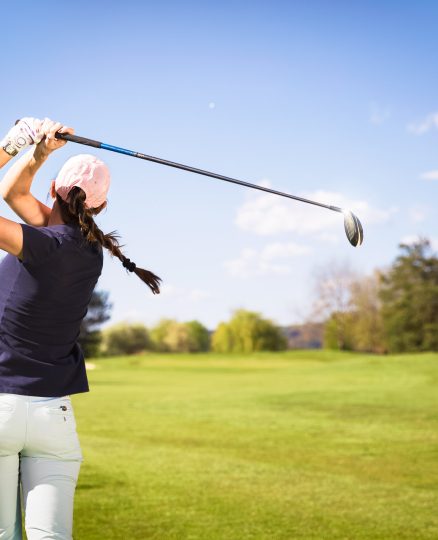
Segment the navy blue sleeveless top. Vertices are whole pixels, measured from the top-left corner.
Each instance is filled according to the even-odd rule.
[[[65,224],[42,227],[20,224],[23,230],[23,261],[8,253],[0,263],[0,393],[8,393],[49,397],[58,397],[89,391],[83,352],[77,341],[81,323],[86,314],[92,294],[103,267],[103,250],[100,244],[90,244],[85,241],[77,225]]]

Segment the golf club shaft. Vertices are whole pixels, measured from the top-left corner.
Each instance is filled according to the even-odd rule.
[[[338,212],[342,212],[342,209],[338,207],[321,203],[268,188],[215,173],[156,157],[147,155],[141,153],[111,145],[90,139],[74,135],[66,134],[57,132],[55,138],[93,147],[103,149],[130,156],[153,162],[171,167],[180,169],[202,175],[251,188],[310,204],[325,208]]]

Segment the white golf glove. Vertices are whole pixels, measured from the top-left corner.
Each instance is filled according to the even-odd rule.
[[[0,147],[7,153],[12,156],[16,155],[22,150],[33,144],[38,144],[42,139],[45,133],[42,131],[43,121],[32,117],[25,117],[17,122],[17,124],[11,129],[0,143]]]

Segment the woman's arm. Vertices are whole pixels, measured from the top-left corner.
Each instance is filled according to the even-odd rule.
[[[0,169],[8,162],[22,149],[41,140],[41,136],[38,132],[39,128],[42,124],[38,119],[28,118],[17,123],[0,142]],[[0,248],[21,259],[23,255],[23,234],[21,225],[5,218],[0,217]]]
[[[22,259],[23,257],[23,234],[21,225],[13,221],[7,219],[0,216],[0,249],[5,251]]]
[[[42,130],[45,136],[41,142],[37,144],[33,151],[29,152],[23,156],[9,169],[4,178],[0,183],[0,194],[15,213],[27,223],[36,226],[45,226],[50,216],[51,209],[35,198],[30,192],[31,185],[36,173],[54,150],[64,146],[65,141],[61,141],[55,138],[55,133],[58,131],[66,133],[73,133],[73,130],[61,124],[46,120],[43,125]]]
[[[52,151],[64,145],[55,138],[56,131],[62,129],[61,125],[47,119],[42,123],[45,127],[41,135],[40,126],[35,119],[26,119],[33,122],[25,123],[24,129],[33,128],[36,124],[38,129],[34,131],[34,135],[22,144],[23,138],[14,135],[14,127],[0,144],[3,152],[9,155],[5,158],[0,152],[0,163],[6,162],[23,148],[37,142],[34,152],[28,154],[21,159],[10,169],[16,172],[8,171],[4,180],[0,183],[1,193],[6,193],[6,199],[9,203],[9,196],[21,209],[20,202],[24,202],[21,213],[27,216],[32,209],[29,205],[30,199],[24,199],[31,196],[29,192],[31,183],[36,172]],[[5,251],[22,259],[23,255],[23,230],[20,224],[0,216],[0,249]],[[64,128],[65,132],[73,132],[68,128]]]
[[[14,163],[0,183],[0,194],[5,201],[16,214],[27,223],[36,226],[46,226],[51,213],[51,209],[35,198],[30,192],[30,188],[35,175],[38,170],[46,160],[48,156],[40,152],[30,151],[24,155],[15,163]]]
[[[0,148],[0,168],[1,168],[12,159],[13,156],[10,155],[6,153],[3,149],[4,148]]]

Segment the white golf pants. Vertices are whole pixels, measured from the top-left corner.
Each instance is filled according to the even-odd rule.
[[[52,398],[0,393],[0,540],[22,540],[21,515],[21,502],[24,508],[25,527],[28,540],[67,540],[72,538],[74,494],[81,464],[83,458],[77,433],[73,409],[69,396]]]

